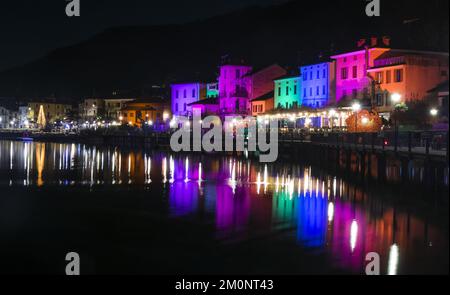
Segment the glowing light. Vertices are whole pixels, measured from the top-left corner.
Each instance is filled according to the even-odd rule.
[[[331,201],[328,205],[328,221],[331,223],[333,221],[334,217],[334,205]]]
[[[439,111],[436,109],[434,108],[430,110],[430,115],[434,117],[438,115]]]
[[[335,117],[336,115],[336,111],[333,109],[329,111],[329,117]]]
[[[354,103],[352,106],[352,110],[355,112],[357,112],[361,110],[361,105],[358,103]]]
[[[166,112],[164,112],[163,115],[163,120],[168,120],[169,118],[169,114]]]
[[[123,116],[120,116],[119,119],[121,122],[123,120]]]
[[[397,269],[399,258],[399,250],[397,245],[395,244],[393,244],[390,249],[389,255],[388,270],[388,275],[396,275],[397,273]]]
[[[367,125],[369,123],[369,119],[367,117],[363,117],[365,118],[362,118],[361,122],[363,123],[361,124]]]
[[[391,96],[391,100],[394,104],[398,104],[401,100],[402,96],[398,93],[393,93]]]

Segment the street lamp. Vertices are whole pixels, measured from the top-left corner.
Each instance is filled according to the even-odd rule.
[[[391,96],[391,100],[394,104],[394,106],[400,102],[402,97],[399,93],[393,93]]]
[[[361,105],[357,102],[356,102],[352,105],[352,109],[355,114],[355,131],[357,134],[358,130],[358,113],[361,109]]]
[[[329,111],[329,117],[331,121],[331,129],[333,132],[334,119],[336,115],[336,111],[333,109]]]
[[[436,109],[434,108],[430,110],[430,115],[434,117],[436,117],[438,115],[439,111]]]
[[[398,134],[398,107],[401,101],[402,97],[399,93],[393,93],[391,96],[391,100],[394,105],[394,120],[395,144],[395,152],[397,152]]]

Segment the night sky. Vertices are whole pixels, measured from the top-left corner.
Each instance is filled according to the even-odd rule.
[[[168,0],[161,1],[145,0],[81,0],[81,16],[69,18],[65,13],[66,0],[9,0],[0,2],[0,71],[8,68],[26,63],[42,56],[54,49],[73,44],[86,39],[103,30],[110,27],[132,25],[146,25],[176,23],[182,23],[205,18],[239,9],[251,5],[264,5],[284,2],[285,0]]]

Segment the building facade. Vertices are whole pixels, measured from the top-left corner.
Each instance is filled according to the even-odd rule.
[[[140,99],[136,100],[126,103],[122,109],[121,108],[119,119],[123,124],[127,124],[131,126],[142,127],[145,125],[154,126],[156,129],[169,122],[171,116],[170,109],[170,105],[167,101],[162,98],[156,97],[157,98]]]
[[[40,109],[42,107],[45,118],[46,124],[50,124],[55,122],[64,120],[67,116],[72,110],[72,105],[68,104],[63,104],[47,102],[29,102],[28,105],[28,118],[31,123],[37,123]]]
[[[91,123],[97,120],[101,120],[105,119],[105,103],[104,99],[96,98],[89,98],[84,100],[84,102],[79,105],[79,116],[82,121],[90,122]]]
[[[230,114],[250,115],[252,113],[251,106],[251,101],[254,99],[262,96],[273,91],[274,85],[273,80],[285,75],[286,75],[286,70],[278,65],[275,64],[257,71],[253,71],[252,67],[244,65],[224,65],[220,67],[219,86],[219,105],[220,113],[225,115]]]
[[[301,96],[301,80],[299,76],[290,77],[288,76],[286,77],[279,78],[274,81],[274,107],[278,109],[283,109],[281,108],[287,109],[296,108],[302,105]]]
[[[206,98],[218,98],[219,94],[219,85],[216,81],[216,83],[208,83],[206,86]]]
[[[338,103],[353,100],[371,100],[372,92],[372,80],[367,71],[374,66],[374,61],[383,54],[390,50],[387,48],[367,48],[356,51],[340,54],[331,57],[336,61],[336,102]]]
[[[301,93],[301,105],[314,108],[320,108],[335,103],[335,91],[336,87],[335,72],[335,61],[331,62],[328,62],[304,66],[300,67],[301,78],[302,82]]]
[[[207,89],[205,84],[199,83],[185,83],[181,84],[171,84],[171,108],[173,116],[192,116],[192,109],[190,104],[206,98],[207,96]]]
[[[259,116],[268,112],[272,111],[274,108],[274,92],[272,91],[260,97],[253,99],[251,102],[252,108],[251,106],[252,111],[251,115],[254,116]]]
[[[132,102],[133,101],[137,99],[131,98],[115,98],[113,99],[106,99],[104,100],[105,114],[105,119],[108,121],[115,121],[119,119],[121,109],[125,107],[126,103]]]
[[[373,98],[372,104],[379,113],[388,113],[394,110],[394,106],[391,97],[395,93],[401,101],[406,103],[423,99],[428,95],[428,91],[437,85],[448,80],[449,70],[449,66],[448,53],[443,53],[416,51],[395,50],[390,50],[376,58],[373,65],[368,71],[375,84],[375,94]]]

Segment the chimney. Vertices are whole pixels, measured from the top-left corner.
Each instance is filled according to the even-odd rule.
[[[366,42],[366,39],[360,39],[357,43],[357,48],[360,48],[364,46]]]
[[[378,38],[376,37],[371,37],[371,47],[376,47],[378,43]]]
[[[382,39],[383,44],[388,47],[390,47],[391,38],[388,36],[383,36]]]

